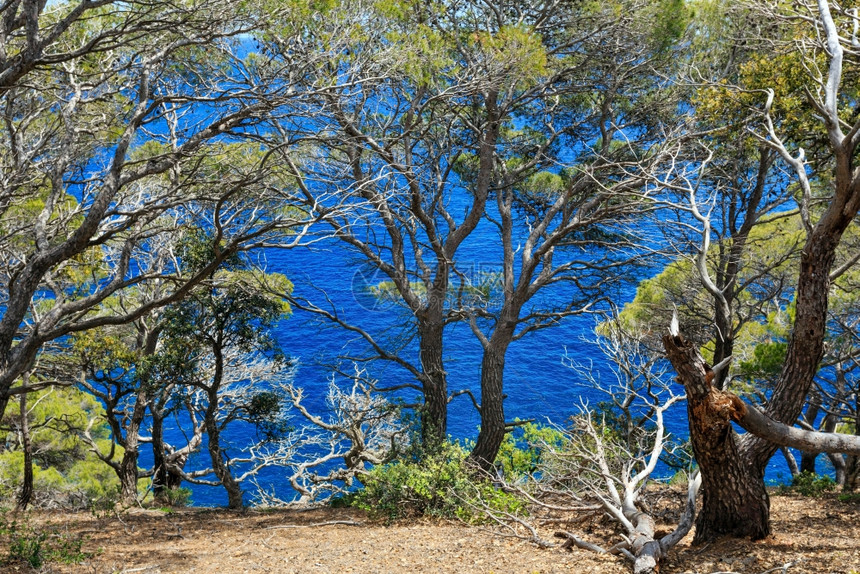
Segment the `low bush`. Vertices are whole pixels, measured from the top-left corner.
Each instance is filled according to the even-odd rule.
[[[467,451],[460,444],[448,443],[437,453],[427,456],[421,460],[407,459],[375,467],[362,480],[364,487],[340,500],[335,504],[353,506],[367,511],[374,517],[384,518],[389,521],[416,516],[432,516],[461,519],[472,522],[480,521],[484,514],[479,510],[485,505],[497,510],[515,513],[524,512],[525,505],[519,498],[498,488],[490,481],[482,477],[466,463]]]
[[[803,496],[814,497],[820,496],[824,493],[835,489],[836,485],[835,481],[829,476],[823,476],[807,471],[805,471],[793,477],[790,490]]]
[[[4,562],[8,564],[26,564],[34,569],[38,569],[47,563],[77,564],[87,559],[90,555],[82,550],[84,539],[54,530],[40,530],[14,520],[7,522],[5,515],[0,520],[0,536],[8,541],[8,553]]]
[[[165,489],[160,495],[167,504],[172,507],[185,507],[192,503],[191,499],[192,493],[191,488],[181,487],[174,489]]]
[[[838,495],[839,502],[860,504],[860,493],[854,492],[845,492]]]
[[[514,430],[506,434],[496,459],[497,467],[500,467],[506,479],[515,481],[536,472],[542,463],[544,455],[547,449],[561,449],[565,440],[563,432],[554,427],[527,422],[518,425]]]

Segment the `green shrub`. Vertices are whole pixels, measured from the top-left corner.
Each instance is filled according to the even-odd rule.
[[[45,560],[43,544],[48,535],[44,533],[32,531],[28,532],[23,532],[17,529],[16,523],[13,523],[10,535],[9,558],[10,562],[24,562],[28,564],[33,568],[40,568]]]
[[[820,476],[807,470],[793,477],[792,486],[795,491],[803,496],[816,497],[821,495],[825,492],[834,490],[836,486],[835,481],[828,476]]]
[[[9,524],[4,515],[0,521],[0,536],[8,539],[8,553],[5,563],[25,563],[34,569],[41,568],[45,563],[56,562],[67,564],[77,564],[87,559],[90,555],[82,550],[84,539],[64,533],[38,530],[14,520]]]
[[[381,517],[391,521],[402,518],[421,516],[432,516],[462,519],[468,521],[480,521],[483,514],[477,509],[484,504],[494,509],[509,512],[522,512],[525,506],[519,498],[496,487],[476,475],[474,470],[466,465],[466,451],[461,445],[448,443],[435,455],[429,455],[420,461],[411,460],[399,461],[375,467],[362,481],[365,487],[334,503],[339,505],[347,504],[367,511],[374,517]]]
[[[838,495],[838,501],[846,503],[860,503],[860,493],[854,492],[846,492]]]
[[[188,506],[191,502],[191,498],[192,492],[190,488],[182,487],[174,489],[165,489],[162,493],[162,495],[168,504],[173,507],[183,507]]]
[[[544,453],[547,448],[559,448],[563,445],[565,438],[562,432],[551,426],[538,425],[529,422],[516,427],[512,432],[507,433],[497,455],[496,462],[502,469],[507,480],[515,480],[534,473],[542,462]]]

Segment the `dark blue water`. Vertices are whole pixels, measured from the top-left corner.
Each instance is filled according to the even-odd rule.
[[[595,375],[608,382],[616,377],[599,349],[590,341],[598,317],[583,315],[567,318],[555,327],[535,332],[512,344],[508,352],[505,372],[506,414],[508,421],[517,418],[562,424],[585,404],[595,405],[608,398],[564,364],[571,360],[593,367]],[[343,318],[374,334],[381,343],[402,348],[402,356],[418,363],[408,312],[391,302],[382,302],[367,292],[367,286],[383,280],[334,239],[309,248],[266,252],[264,262],[269,272],[285,273],[295,283],[294,295],[308,298],[323,307],[327,299]],[[343,355],[366,356],[369,352],[367,346],[353,335],[320,321],[313,315],[298,311],[279,325],[277,339],[287,354],[299,360],[296,383],[306,389],[306,405],[315,412],[322,413],[326,410],[325,396],[331,374],[327,366]],[[479,398],[481,346],[466,324],[454,324],[446,330],[445,355],[450,391],[468,388]],[[460,265],[490,270],[494,263],[494,231],[488,226],[481,226],[461,252]],[[462,395],[450,404],[449,433],[454,439],[475,439],[480,420],[468,398]],[[409,373],[395,364],[376,361],[368,366],[372,375],[384,386],[413,381]],[[258,484],[287,500],[294,497],[282,469],[263,470],[258,476]],[[197,505],[219,505],[227,503],[223,489],[193,485],[193,503]],[[686,406],[681,401],[667,415],[667,429],[680,439],[687,434]],[[253,429],[236,426],[226,432],[234,457],[239,455],[238,449],[254,440]],[[777,482],[790,476],[782,456],[778,454],[771,462],[766,478]],[[631,284],[616,294],[614,303],[620,308],[635,295],[635,286]],[[189,467],[209,467],[205,448],[190,461]],[[408,402],[417,397],[408,391],[401,395]],[[671,474],[671,469],[663,468],[661,474]]]

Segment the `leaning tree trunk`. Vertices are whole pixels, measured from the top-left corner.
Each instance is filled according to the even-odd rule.
[[[205,388],[207,394],[208,404],[204,416],[204,423],[208,438],[208,449],[214,473],[228,494],[228,507],[232,509],[238,509],[243,507],[242,493],[240,485],[231,472],[228,465],[223,459],[220,447],[220,429],[217,418],[219,406],[219,400],[218,391],[223,380],[224,360],[220,345],[213,348],[215,357],[215,370],[211,386]]]
[[[237,509],[242,508],[243,504],[242,493],[240,485],[233,476],[228,466],[224,461],[220,447],[220,433],[214,411],[211,416],[207,411],[205,422],[208,438],[208,449],[213,468],[214,473],[225,489],[228,495],[228,507],[232,509]]]
[[[702,508],[696,519],[696,532],[694,543],[699,543],[723,534],[760,539],[770,534],[769,513],[769,500],[760,471],[747,464],[740,451],[740,439],[731,426],[732,412],[743,408],[738,398],[731,394],[723,392],[713,386],[714,373],[704,361],[694,345],[678,336],[666,335],[663,340],[668,357],[678,373],[678,380],[686,389],[691,442],[702,477]]]

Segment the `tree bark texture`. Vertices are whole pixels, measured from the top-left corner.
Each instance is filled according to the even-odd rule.
[[[483,352],[481,376],[481,426],[475,446],[470,454],[469,459],[485,471],[492,470],[497,455],[506,433],[504,406],[504,372],[506,352],[514,333],[515,321],[507,321],[504,312],[499,320],[504,322],[494,332]]]
[[[220,446],[220,433],[214,411],[210,414],[207,410],[205,422],[208,438],[208,449],[214,473],[219,480],[226,491],[228,496],[228,508],[235,509],[242,508],[243,504],[241,487],[235,479],[223,458]],[[212,400],[217,401],[217,396]]]
[[[422,370],[422,384],[424,399],[424,406],[421,415],[421,425],[422,439],[425,448],[435,449],[445,441],[447,436],[447,411],[448,407],[447,386],[447,375],[444,368],[443,351],[443,329],[444,325],[440,314],[438,322],[427,318],[419,321],[419,352]]]
[[[696,544],[724,534],[757,539],[769,535],[769,503],[763,480],[763,467],[756,462],[756,451],[746,448],[751,441],[767,442],[774,451],[781,446],[788,446],[805,451],[860,455],[860,437],[838,433],[806,431],[789,426],[746,404],[733,394],[712,387],[713,373],[694,345],[678,336],[667,336],[662,339],[666,352],[687,392],[691,441],[703,479],[703,508],[697,519]],[[742,439],[732,429],[731,422],[737,423],[749,432]]]
[[[763,475],[745,461],[741,454],[738,436],[730,423],[745,406],[736,396],[719,390],[712,385],[714,374],[694,345],[678,336],[667,335],[662,338],[667,355],[678,373],[678,380],[686,389],[691,441],[702,477],[703,504],[696,521],[695,544],[702,543],[720,535],[729,535],[759,539],[770,535],[769,512],[769,499],[764,486]]]
[[[802,252],[796,297],[796,314],[783,368],[772,395],[774,399],[767,404],[766,414],[771,418],[782,423],[793,424],[802,410],[823,356],[829,293],[831,283],[829,275],[834,263],[838,245],[845,230],[857,213],[856,206],[847,206],[844,196],[848,193],[837,190],[837,195],[809,236]],[[745,446],[753,466],[763,470],[778,446],[763,440],[752,439]]]

